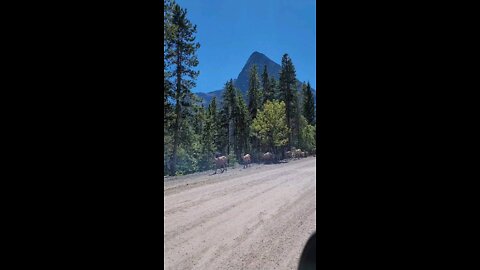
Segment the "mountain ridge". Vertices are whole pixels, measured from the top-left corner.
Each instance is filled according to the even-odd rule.
[[[239,74],[236,79],[233,80],[234,86],[239,89],[245,98],[246,98],[248,90],[250,69],[251,69],[253,65],[257,65],[257,71],[260,77],[263,72],[264,66],[267,65],[267,72],[270,79],[273,76],[277,81],[279,78],[279,74],[281,70],[281,65],[280,65],[269,58],[264,54],[257,51],[254,51],[250,56]],[[221,89],[208,92],[200,92],[194,93],[199,97],[203,99],[202,104],[207,107],[213,97],[216,97],[217,102],[221,102],[224,89]],[[312,91],[314,95],[314,99],[316,104],[316,90],[312,88]],[[301,90],[301,82],[297,79],[298,90]]]

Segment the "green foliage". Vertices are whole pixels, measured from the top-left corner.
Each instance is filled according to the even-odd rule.
[[[190,91],[199,72],[192,70],[198,63],[194,52],[198,47],[194,41],[195,27],[185,18],[186,12],[173,1],[167,1],[168,10],[166,20],[168,24],[164,30],[167,40],[164,44],[165,53],[164,108],[165,117],[164,122],[164,169],[171,175],[182,175],[214,168],[213,155],[217,151],[229,158],[229,167],[241,162],[242,155],[249,153],[255,163],[263,152],[270,151],[277,154],[288,145],[295,146],[307,151],[316,150],[316,127],[312,112],[313,97],[309,84],[303,85],[303,91],[299,94],[296,90],[295,69],[287,54],[282,59],[282,69],[279,82],[273,77],[269,77],[265,65],[260,82],[256,66],[251,69],[247,103],[239,90],[234,87],[233,80],[226,81],[222,104],[218,104],[214,97],[207,107],[199,106],[199,99]],[[177,62],[179,53],[184,61]],[[180,48],[180,42],[188,48]]]
[[[304,98],[303,107],[303,115],[305,118],[308,124],[313,125],[315,121],[315,110],[313,94],[311,90],[310,84],[309,82],[305,85],[303,85],[303,94]]]
[[[208,110],[209,118],[211,122],[211,125],[213,137],[214,151],[212,152],[220,151],[222,148],[221,140],[222,140],[221,125],[220,113],[219,112],[217,106],[216,98],[214,96],[209,105]]]
[[[228,112],[229,117],[231,116],[233,112],[233,108],[235,107],[235,101],[236,103],[235,97],[236,93],[235,88],[233,84],[233,80],[232,79],[226,83],[225,86],[225,90],[223,94],[223,106]]]
[[[293,65],[292,61],[288,55],[289,54],[284,54],[282,58],[282,64],[280,74],[279,83],[279,87],[281,100],[285,102],[285,105],[287,109],[291,106],[291,103],[294,99],[294,95],[296,91],[296,75],[295,68]]]
[[[270,88],[272,92],[273,96],[272,100],[282,100],[281,95],[279,90],[278,81],[273,77],[271,77],[270,80]]]
[[[218,115],[217,128],[217,134],[216,140],[217,150],[223,153],[226,153],[227,151],[228,146],[229,142],[229,118],[228,109],[224,107],[220,110],[220,111]]]
[[[197,147],[193,147],[190,149],[186,149],[182,147],[181,146],[178,150],[178,160],[176,168],[175,175],[181,175],[193,173],[199,170],[200,166],[199,165],[199,152],[197,148],[197,151],[193,150]],[[195,145],[198,147],[198,144]]]
[[[254,64],[250,72],[249,86],[248,93],[248,107],[251,118],[253,119],[256,117],[257,111],[262,103],[262,100],[260,86],[260,82],[258,77],[257,68]]]
[[[250,72],[248,95],[248,109],[250,116],[252,120],[256,118],[258,110],[262,107],[263,100],[260,87],[260,82],[258,77],[257,68],[254,64]],[[258,161],[259,152],[259,145],[258,138],[253,137],[251,141],[252,148],[252,155],[253,161]]]
[[[262,147],[266,147],[273,151],[273,148],[286,145],[288,141],[289,128],[287,126],[285,112],[285,103],[282,101],[267,101],[264,106],[263,110],[259,110],[257,117],[253,121],[251,127],[253,136],[259,139]]]
[[[219,144],[219,151],[226,154],[234,153],[237,159],[239,159],[241,154],[244,153],[249,146],[248,136],[249,132],[249,118],[250,120],[249,112],[242,95],[240,91],[233,86],[233,80],[229,80],[225,85],[224,100],[221,112],[219,118],[219,131],[220,135],[217,137]]]
[[[171,65],[170,62],[164,59],[164,83],[163,87],[164,91],[164,126],[170,126],[174,118],[174,114],[173,107],[170,100],[174,97],[173,87],[172,82],[167,79],[172,75],[169,71]],[[164,3],[164,54],[165,56],[168,47],[168,43],[172,41],[172,33],[174,32],[175,28],[171,20],[173,12],[173,5],[175,4],[173,0],[165,0]]]
[[[237,167],[235,166],[238,162],[238,161],[235,155],[236,154],[231,154],[227,156],[228,158],[228,166],[233,168]]]
[[[199,120],[202,125],[201,129],[196,132],[199,134],[200,142],[200,147],[201,149],[200,154],[199,167],[202,169],[209,169],[209,158],[214,151],[213,134],[213,126],[210,117],[208,109],[200,113],[203,116]]]
[[[316,148],[316,127],[309,124],[305,118],[305,117],[301,116],[300,119],[300,145],[299,143],[300,148],[310,152],[314,149]]]
[[[296,144],[296,139],[298,136],[298,126],[299,126],[297,114],[298,114],[298,105],[296,78],[296,74],[295,69],[291,60],[288,54],[284,54],[282,58],[282,65],[280,74],[279,85],[279,94],[280,100],[285,102],[285,107],[287,126],[291,131],[289,134],[289,145]]]
[[[275,96],[274,95],[275,84],[272,85],[272,84],[268,76],[267,67],[265,64],[264,69],[262,75],[262,80],[263,96],[263,100],[262,105],[264,105],[267,101],[271,101],[273,100]],[[275,82],[274,78],[272,76],[273,82]]]
[[[236,92],[236,100],[235,104],[233,117],[235,130],[234,134],[235,140],[235,154],[237,159],[241,160],[241,155],[247,153],[249,149],[249,128],[250,130],[249,123],[250,119],[249,112],[242,95],[238,89]]]
[[[221,114],[221,133],[225,136],[222,141],[225,148],[220,151],[229,154],[234,148],[234,128],[235,128],[234,124],[235,120],[236,96],[236,91],[233,84],[233,80],[232,79],[225,84],[225,90],[223,96],[223,106]]]
[[[187,162],[192,155],[189,151],[179,159],[178,153],[183,149],[180,146],[181,142],[190,141],[192,133],[188,125],[193,123],[189,120],[196,120],[191,116],[199,114],[193,106],[197,101],[195,97],[190,91],[195,85],[195,80],[200,72],[193,69],[199,64],[196,53],[201,44],[195,42],[196,26],[191,23],[186,16],[188,12],[173,1],[167,1],[163,3],[165,8],[164,19],[164,73],[165,77],[164,86],[167,86],[164,91],[164,102],[170,103],[169,98],[172,98],[172,123],[168,130],[173,136],[172,148],[169,163],[170,175],[175,175],[177,171],[176,165],[182,164],[182,161]],[[193,133],[198,130],[201,126],[194,125]]]

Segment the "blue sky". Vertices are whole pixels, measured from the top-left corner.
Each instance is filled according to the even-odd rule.
[[[315,0],[309,0],[208,0],[175,0],[181,7],[187,9],[187,16],[191,22],[197,25],[197,40],[202,46],[197,52],[200,63],[198,67],[200,74],[197,79],[197,85],[193,92],[207,92],[222,89],[226,81],[237,77],[250,55],[255,51],[261,52],[274,61],[281,64],[281,58],[284,53],[288,53],[292,60],[297,72],[297,78],[301,81],[310,81],[311,86],[316,89],[316,27]]]

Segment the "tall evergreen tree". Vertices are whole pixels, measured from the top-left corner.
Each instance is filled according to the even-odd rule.
[[[278,81],[272,76],[270,79],[270,89],[272,93],[272,100],[282,100],[278,87]]]
[[[257,69],[256,65],[253,65],[250,72],[249,84],[248,95],[248,107],[251,118],[254,119],[256,116],[257,110],[260,108],[261,100],[260,84],[258,76]]]
[[[167,126],[169,125],[173,118],[173,108],[170,100],[173,95],[171,82],[166,79],[165,78],[168,74],[164,71],[164,94],[163,98],[164,116],[164,125]]]
[[[214,97],[205,112],[204,122],[204,126],[203,130],[201,134],[202,138],[202,155],[200,168],[204,170],[212,168],[212,161],[211,163],[212,156],[216,151],[215,139],[216,137],[216,123],[217,119],[216,104],[215,98]]]
[[[233,150],[234,140],[234,112],[236,105],[235,89],[233,83],[232,79],[225,84],[225,90],[223,94],[223,105],[222,114],[223,125],[227,130],[223,129],[226,134],[227,142],[225,151],[227,155],[231,155],[231,150]]]
[[[173,87],[172,83],[168,79],[170,75],[169,69],[170,67],[169,62],[164,59],[164,83],[163,87],[164,93],[163,92],[164,104],[164,146],[164,172],[168,173],[170,169],[169,154],[172,150],[171,146],[173,137],[171,132],[171,128],[172,122],[174,118],[173,109],[171,102],[172,97],[174,96],[173,91]],[[164,50],[164,55],[166,55],[168,44],[172,39],[172,35],[173,25],[171,21],[173,10],[173,0],[164,0],[164,45],[163,43]]]
[[[270,100],[270,101],[274,99],[274,90],[272,87],[271,82],[269,79],[269,78],[266,65],[264,65],[264,69],[262,75],[262,80],[263,96],[263,100],[262,105],[266,103],[266,101]]]
[[[303,92],[304,99],[303,106],[303,114],[308,124],[313,125],[314,125],[315,118],[315,114],[314,99],[310,84],[309,82],[305,85],[304,83]]]
[[[289,146],[295,145],[295,135],[297,127],[295,122],[296,118],[295,114],[297,113],[297,99],[296,76],[295,69],[291,60],[288,54],[284,54],[282,58],[282,62],[280,74],[279,84],[280,100],[285,102],[285,108],[287,125],[290,131],[289,138]]]
[[[248,109],[250,116],[251,122],[256,118],[257,112],[261,107],[262,101],[260,94],[260,82],[258,76],[256,65],[253,65],[250,71],[248,95]],[[252,148],[251,155],[254,162],[259,161],[260,152],[259,145],[259,141],[257,137],[251,137]]]
[[[236,101],[234,113],[235,131],[235,152],[237,160],[241,160],[241,155],[249,152],[249,114],[248,109],[244,100],[241,92],[237,88],[236,93]]]
[[[172,75],[169,70],[171,65],[171,61],[167,61],[164,57],[164,121],[164,125],[169,126],[171,121],[173,120],[173,107],[170,100],[174,97],[173,86],[171,82],[168,78]],[[174,37],[173,34],[175,30],[175,26],[172,21],[173,12],[173,8],[175,3],[173,0],[164,0],[164,45],[163,43],[164,50],[164,55],[167,55],[168,44],[172,42]]]
[[[208,107],[208,111],[209,115],[216,117],[217,116],[217,112],[216,97],[213,97]]]
[[[221,131],[222,129],[220,115],[217,108],[216,97],[213,97],[210,103],[208,110],[208,112],[212,120],[213,135],[214,147],[214,152],[220,151],[222,148],[222,136],[223,138]]]
[[[292,126],[293,144],[296,145],[300,145],[301,137],[300,131],[301,127],[300,119],[302,115],[302,113],[303,95],[301,91],[297,91],[298,88],[301,88],[301,84],[295,84],[294,97],[294,106]]]
[[[218,114],[217,127],[217,134],[215,142],[217,147],[216,147],[218,152],[225,154],[228,152],[229,138],[229,120],[228,109],[223,106],[222,107]]]
[[[165,66],[172,68],[167,75],[169,79],[173,79],[174,99],[174,111],[175,117],[172,130],[173,134],[173,147],[170,159],[170,175],[175,175],[176,172],[178,148],[181,141],[180,133],[185,126],[184,122],[186,109],[192,105],[193,97],[191,90],[195,85],[195,80],[200,72],[193,70],[198,64],[198,60],[196,54],[197,49],[201,46],[195,41],[196,25],[193,25],[187,18],[187,13],[186,9],[182,9],[178,4],[173,3],[172,13],[169,22],[170,27],[166,34],[168,37],[164,46]]]
[[[193,114],[190,118],[193,120],[192,125],[194,133],[198,134],[202,134],[204,130],[205,126],[206,116],[205,109],[203,103],[199,105],[193,106],[192,114]]]

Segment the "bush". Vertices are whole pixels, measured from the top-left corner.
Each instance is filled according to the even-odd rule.
[[[315,147],[316,149],[316,142],[315,138],[316,132],[316,127],[311,125],[307,124],[307,122],[303,116],[301,116],[300,123],[301,128],[300,133],[300,147],[302,150],[312,152]]]
[[[199,167],[198,160],[195,156],[195,153],[189,153],[182,148],[178,148],[177,163],[177,170],[176,174],[178,175],[182,175],[186,174],[193,173],[199,170]]]
[[[239,162],[238,161],[235,155],[236,154],[232,154],[228,155],[228,166],[233,168],[237,167],[234,165]]]
[[[253,121],[251,126],[252,130],[252,135],[256,137],[260,140],[261,146],[266,148],[271,149],[275,147],[280,147],[286,145],[288,141],[289,130],[287,126],[285,113],[285,105],[283,101],[280,102],[276,101],[267,101],[264,106],[263,110],[259,110],[257,116]]]

